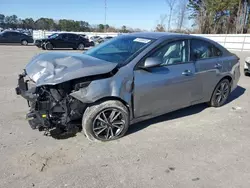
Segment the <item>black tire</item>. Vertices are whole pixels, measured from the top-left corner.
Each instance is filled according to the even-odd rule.
[[[54,47],[53,46],[50,42],[46,42],[48,43],[44,44],[44,48],[47,50],[53,50]]]
[[[84,50],[85,46],[83,43],[79,43],[81,44],[78,44],[78,50]]]
[[[250,74],[246,71],[244,71],[244,75],[246,76],[250,76]]]
[[[82,133],[84,133],[87,138],[92,141],[107,141],[114,140],[120,138],[125,135],[128,129],[129,125],[129,112],[127,107],[123,105],[120,101],[113,100],[109,100],[103,102],[97,103],[90,106],[86,109],[83,115],[82,122]],[[114,128],[108,127],[113,125],[106,125],[103,121],[99,121],[98,116],[101,117],[101,114],[105,113],[110,110],[114,110],[120,113],[119,117],[121,117],[125,119],[123,120],[122,118],[122,122],[121,129],[119,129],[115,126]],[[98,120],[100,125],[101,124],[100,128],[106,127],[101,134],[99,132],[98,137],[96,132],[94,132],[94,129],[98,129],[99,128],[95,128],[95,122],[97,122]],[[105,137],[112,131],[112,133],[109,138]],[[112,122],[112,120],[110,121],[110,119],[111,113],[108,118],[110,122]],[[110,131],[110,128],[113,129]],[[116,130],[115,132],[113,131]]]
[[[231,90],[231,85],[228,79],[224,79],[220,81],[215,88],[212,96],[209,102],[208,103],[209,106],[214,107],[219,107],[223,106],[226,102],[230,94]],[[223,95],[220,96],[220,94],[222,93]],[[223,86],[223,84],[224,84],[226,85]],[[220,101],[219,99],[221,97]],[[223,88],[224,87],[224,90]]]
[[[27,46],[28,45],[28,41],[26,40],[22,40],[21,43],[21,45]]]

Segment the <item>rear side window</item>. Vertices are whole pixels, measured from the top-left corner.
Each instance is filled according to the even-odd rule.
[[[71,40],[76,40],[80,37],[78,35],[70,34],[68,34],[68,39]]]
[[[192,61],[204,59],[216,57],[218,57],[222,55],[222,52],[216,47],[212,44],[206,41],[196,39],[192,39],[194,40],[191,40],[191,50],[190,48],[191,59]]]

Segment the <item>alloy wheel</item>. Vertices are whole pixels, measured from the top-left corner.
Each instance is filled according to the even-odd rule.
[[[230,87],[227,82],[221,82],[221,83],[217,89],[215,95],[215,100],[218,105],[220,105],[224,103],[227,99],[230,91]]]
[[[80,50],[84,50],[85,47],[84,44],[79,44],[78,49]]]
[[[110,108],[102,111],[96,116],[93,122],[93,131],[96,137],[102,140],[112,140],[120,136],[125,127],[126,119],[123,113],[123,112],[118,109],[114,108]]]

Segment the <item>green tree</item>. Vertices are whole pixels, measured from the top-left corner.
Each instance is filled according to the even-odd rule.
[[[0,27],[4,27],[4,25],[5,15],[1,14],[0,15]]]
[[[56,25],[53,19],[49,18],[39,18],[39,19],[35,21],[35,27],[36,29],[49,30],[54,30],[56,27]]]
[[[5,21],[6,27],[15,28],[17,28],[18,21],[18,17],[15,15],[10,15],[12,16],[7,16],[5,17]]]
[[[195,23],[198,27],[200,33],[232,33],[243,32],[243,28],[246,26],[247,16],[247,7],[249,7],[249,1],[241,0],[222,0],[224,1],[218,0],[189,0],[188,7],[191,12],[190,19],[194,19]]]
[[[33,19],[31,18],[27,18],[23,20],[23,28],[28,29],[35,29],[35,23]]]
[[[98,30],[99,32],[103,32],[105,28],[106,27],[102,24],[99,24],[98,26]]]

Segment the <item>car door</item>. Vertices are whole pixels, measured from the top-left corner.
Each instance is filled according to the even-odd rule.
[[[216,85],[220,79],[221,73],[223,69],[223,64],[220,57],[222,56],[222,52],[216,47],[211,43],[207,41],[198,39],[192,39],[191,42],[191,46],[190,50],[191,54],[191,60],[195,62],[198,80],[201,82],[202,88],[202,100],[209,100],[214,89]]]
[[[153,114],[160,114],[165,113],[181,108],[191,105],[193,101],[197,100],[201,97],[199,95],[200,91],[200,87],[198,83],[196,75],[196,71],[194,62],[189,61],[189,44],[188,40],[178,40],[166,44],[161,47],[147,56],[147,57],[159,57],[162,62],[161,66],[157,67],[151,68],[147,70],[143,68],[137,68],[134,72],[134,114],[136,118]],[[139,67],[144,65],[143,64],[144,59],[139,65]]]
[[[60,34],[55,38],[54,43],[53,45],[57,48],[68,48],[68,34],[63,34],[65,33],[61,34]]]
[[[3,43],[13,43],[11,32],[5,32],[2,34],[3,38],[2,39]]]
[[[17,32],[11,32],[11,39],[12,43],[20,43],[21,41],[21,33]]]

